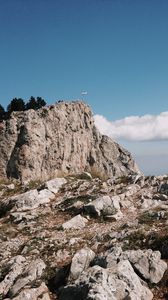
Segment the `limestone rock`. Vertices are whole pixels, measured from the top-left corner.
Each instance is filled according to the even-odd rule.
[[[22,181],[39,180],[43,181],[64,175],[81,173],[86,171],[97,176],[108,177],[121,176],[139,172],[129,152],[124,149],[107,136],[102,136],[96,128],[94,122],[90,108],[82,102],[79,101],[75,102],[64,102],[54,105],[42,108],[38,110],[28,110],[24,112],[13,112],[8,120],[4,120],[2,125],[0,137],[0,178],[5,178],[7,177],[19,179]]]
[[[87,248],[86,248],[78,251],[74,256],[72,260],[70,271],[70,274],[69,278],[73,280],[77,279],[82,272],[83,271],[89,267],[90,262],[94,259],[95,255],[95,254],[91,249]]]
[[[24,257],[20,255],[19,255],[15,257],[14,257],[10,260],[8,264],[9,264],[9,269],[8,274],[6,274],[5,278],[0,283],[0,297],[1,297],[5,296],[13,285],[18,276],[21,275],[26,261]]]
[[[40,279],[46,266],[44,262],[40,259],[33,260],[30,264],[24,257],[20,255],[19,255],[14,257],[4,266],[1,267],[4,268],[6,273],[3,280],[0,283],[0,298],[4,299],[4,298],[7,294],[10,295],[10,299],[17,295],[19,294],[20,295],[15,298],[18,299],[37,299],[32,297],[33,298],[28,297],[29,292],[27,290],[25,293],[24,288],[25,286],[33,284],[36,280]],[[22,298],[21,295],[25,297]]]
[[[53,199],[55,196],[52,192],[46,189],[44,189],[38,192],[35,188],[34,190],[29,191],[12,197],[4,200],[0,202],[0,210],[5,210],[7,211],[12,209],[12,211],[23,212],[23,211],[32,210],[40,206],[41,205],[46,204],[50,202],[50,199]]]
[[[153,296],[150,290],[146,287],[142,285],[140,279],[135,273],[130,263],[126,260],[119,262],[116,268],[103,269],[99,266],[95,266],[82,273],[73,285],[69,285],[63,288],[58,299],[63,300],[72,300],[79,299],[83,300],[85,299],[92,300],[90,299],[99,300],[122,300],[127,299],[134,300],[138,299],[147,300],[152,300]]]
[[[29,212],[30,213],[26,212],[16,212],[10,213],[10,217],[12,222],[17,224],[23,221],[24,222],[29,222],[37,218],[38,216],[39,215],[35,212],[30,211],[32,212],[31,213]]]
[[[153,251],[151,249],[147,250],[135,250],[125,251],[123,254],[123,258],[127,258],[134,267],[144,279],[152,283],[158,283],[162,278],[167,268],[167,263],[162,260],[161,259],[161,255],[159,251]]]
[[[118,212],[120,211],[120,207],[118,199],[120,198],[117,196],[115,196],[111,198],[108,196],[103,196],[101,197],[100,197],[87,204],[84,206],[84,210],[90,215],[92,215],[98,217],[102,215],[104,216],[109,215],[114,215]]]
[[[46,182],[45,181],[44,187],[48,189],[51,192],[55,194],[58,193],[59,190],[61,186],[67,182],[65,178],[56,178],[51,180],[50,180]]]
[[[46,287],[45,283],[42,283],[39,287],[35,288],[26,288],[21,291],[16,297],[12,298],[12,300],[44,300],[51,300],[47,286]],[[8,299],[3,299],[6,300],[10,300]]]
[[[22,277],[18,278],[15,282],[10,290],[10,295],[14,296],[22,289],[27,285],[32,283],[37,279],[41,277],[44,269],[45,269],[46,266],[44,262],[40,259],[36,259],[36,260],[31,262],[24,270],[22,274]]]
[[[123,252],[121,248],[122,247],[115,247],[106,255],[107,267],[109,268],[113,267],[116,265],[118,260],[122,261],[123,260],[127,260],[131,263],[138,274],[141,274],[141,277],[145,280],[152,283],[158,283],[162,278],[167,268],[167,263],[162,260],[161,259],[161,255],[159,251],[152,251],[151,249],[145,250],[128,250]]]
[[[65,229],[80,229],[84,227],[85,227],[85,226],[88,221],[87,219],[83,217],[79,214],[68,221],[62,224],[62,228]]]

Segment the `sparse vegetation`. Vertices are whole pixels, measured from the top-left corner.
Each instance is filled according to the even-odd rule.
[[[138,219],[138,221],[140,224],[144,224],[151,225],[154,223],[157,224],[155,223],[162,219],[163,220],[167,219],[168,215],[168,212],[164,210],[159,210],[161,209],[157,208],[151,211],[146,211],[141,214]]]
[[[29,181],[26,187],[26,190],[38,189],[42,184],[43,183],[39,180],[33,180]]]
[[[5,110],[1,104],[0,105],[0,121],[2,121],[9,118],[12,112],[15,111],[23,111],[31,109],[37,110],[41,108],[46,105],[46,101],[41,97],[34,98],[36,97],[31,96],[27,103],[21,98],[13,98],[7,107],[7,111],[5,111]]]
[[[146,244],[147,240],[146,232],[142,229],[137,229],[139,230],[134,231],[127,236],[124,240],[124,244],[123,248],[124,252],[126,250],[130,250],[143,249],[147,248]]]
[[[120,176],[122,177],[118,177],[117,182],[118,184],[122,184],[120,183],[126,184],[130,183],[130,180],[129,176]]]

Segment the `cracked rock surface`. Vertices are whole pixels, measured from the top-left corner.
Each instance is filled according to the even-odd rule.
[[[95,126],[94,121],[90,107],[81,101],[75,102],[64,102],[49,106],[44,107],[38,110],[28,110],[24,112],[13,112],[8,120],[2,122],[0,132],[0,178],[7,178],[7,177],[19,179],[23,182],[34,180],[48,180],[52,178],[64,176],[70,174],[75,174],[88,171],[104,177],[120,176],[139,172],[138,169],[130,153],[124,149],[115,142],[106,136],[102,136]]]
[[[123,300],[127,299],[138,300],[154,299],[155,300],[166,299],[168,291],[167,285],[168,275],[167,269],[168,249],[168,234],[167,230],[168,202],[167,190],[164,188],[168,182],[167,176],[149,177],[132,175],[105,180],[78,174],[80,175],[53,179],[49,182],[38,183],[23,185],[15,181],[11,181],[0,184],[1,193],[0,202],[0,299],[33,300],[49,300],[59,299],[63,300],[90,299]],[[11,184],[15,185],[11,190],[6,187]],[[116,219],[116,213],[121,216]]]

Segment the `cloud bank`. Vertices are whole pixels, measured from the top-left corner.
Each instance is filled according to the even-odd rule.
[[[140,141],[163,140],[168,140],[168,111],[160,113],[159,115],[130,116],[119,120],[113,121],[109,121],[101,115],[95,115],[94,117],[96,126],[100,131],[101,133],[109,136],[114,139],[119,140],[123,139],[129,141]]]

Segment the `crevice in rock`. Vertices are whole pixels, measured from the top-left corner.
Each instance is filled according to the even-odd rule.
[[[54,270],[52,275],[48,275],[49,277],[49,279],[47,281],[47,285],[49,289],[52,293],[56,293],[57,294],[59,289],[64,286],[66,285],[69,274],[70,268],[70,264],[64,266],[55,272],[55,274],[54,275]],[[51,273],[51,270],[50,271]]]

